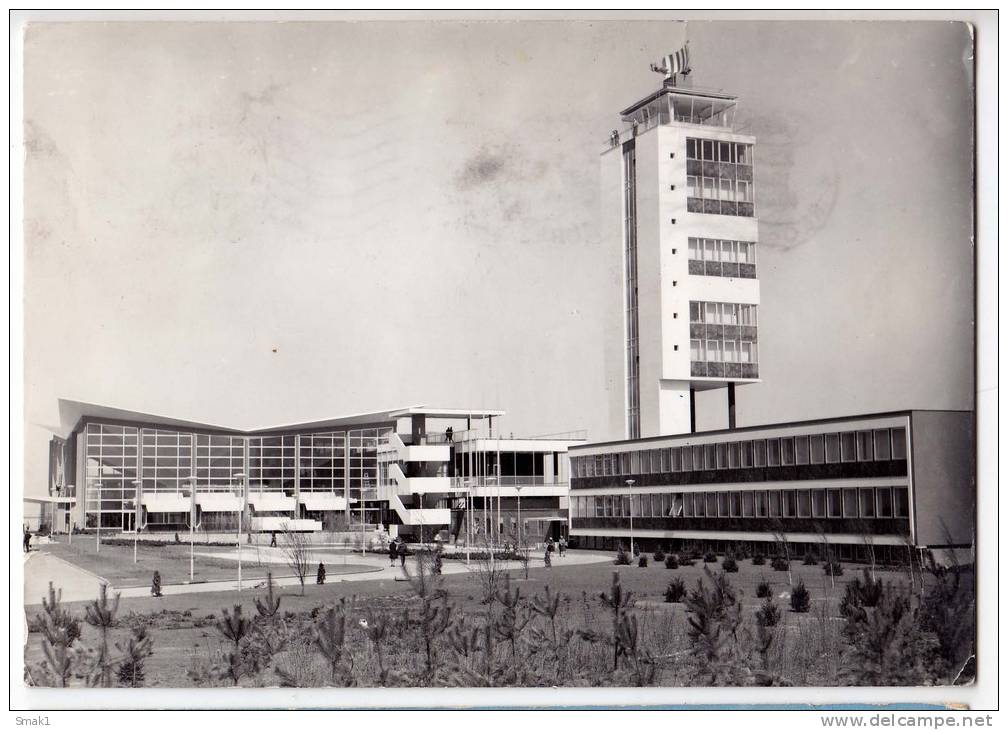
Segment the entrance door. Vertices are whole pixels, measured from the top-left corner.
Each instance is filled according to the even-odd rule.
[[[131,512],[123,513],[123,532],[133,532],[135,529],[135,513]]]

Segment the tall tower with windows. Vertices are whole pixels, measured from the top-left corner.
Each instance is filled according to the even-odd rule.
[[[620,112],[623,129],[614,129],[602,157],[603,240],[622,257],[623,328],[621,341],[608,343],[610,362],[622,362],[622,377],[610,380],[610,431],[614,437],[635,438],[695,431],[695,391],[716,388],[726,389],[729,427],[735,426],[735,386],[759,380],[758,323],[759,288],[757,262],[758,239],[754,189],[754,137],[734,132],[736,96],[684,86],[686,70],[668,73],[661,88]]]

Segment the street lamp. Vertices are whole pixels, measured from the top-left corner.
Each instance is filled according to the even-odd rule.
[[[240,480],[236,492],[240,502],[238,513],[237,539],[238,575],[237,589],[240,594],[242,583],[242,547],[241,542],[242,526],[242,522],[244,507],[244,482],[245,474],[240,472],[233,474],[233,479]]]
[[[634,555],[633,532],[633,503],[632,488],[635,483],[634,479],[628,479],[626,482],[628,488],[630,499],[629,521],[630,541],[630,553],[632,557]]]
[[[135,512],[134,513],[134,563],[138,563],[138,534],[140,521],[141,499],[140,494],[143,481],[138,479],[131,481],[135,488],[134,501]]]
[[[99,480],[96,484],[98,491],[98,506],[96,518],[96,553],[100,553],[100,534],[102,510],[102,484]]]

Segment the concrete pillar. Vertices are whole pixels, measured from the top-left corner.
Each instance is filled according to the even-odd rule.
[[[735,382],[729,382],[727,390],[728,412],[728,428],[733,430],[736,426],[736,409],[735,386]]]
[[[696,415],[695,390],[691,385],[689,394],[690,408],[690,433],[696,433]]]

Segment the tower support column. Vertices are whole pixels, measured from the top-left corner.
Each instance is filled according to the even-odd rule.
[[[696,433],[696,403],[695,388],[691,386],[689,393],[690,417],[690,433]]]
[[[736,409],[735,386],[735,382],[729,382],[727,388],[728,418],[728,428],[732,429],[736,428]]]

